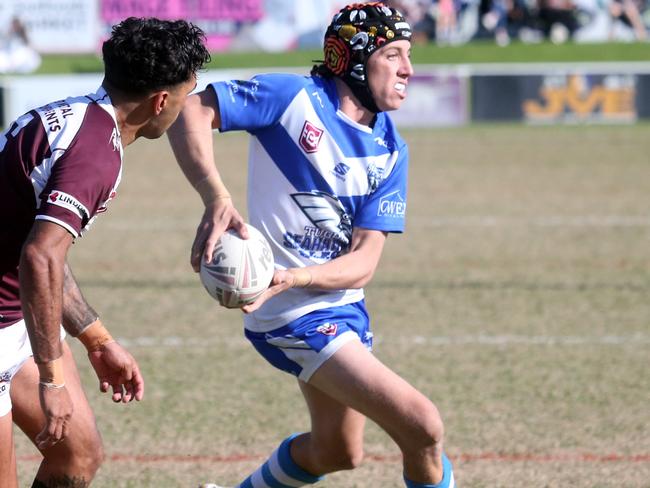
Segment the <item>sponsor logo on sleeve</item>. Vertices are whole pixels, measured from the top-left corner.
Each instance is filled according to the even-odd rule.
[[[299,142],[304,151],[308,153],[315,153],[318,149],[319,143],[322,136],[324,130],[319,128],[310,122],[305,120],[302,130]]]
[[[257,104],[257,93],[259,89],[260,82],[254,78],[249,81],[238,80],[234,80],[226,82],[229,91],[229,95],[232,103],[237,103],[238,98],[243,99],[243,105],[248,107],[249,100]]]
[[[404,218],[406,210],[406,202],[401,195],[399,190],[398,190],[384,196],[379,200],[378,211],[378,216],[383,217]]]
[[[54,205],[64,208],[75,213],[81,218],[88,217],[89,213],[86,207],[74,197],[67,193],[58,190],[54,190],[47,196],[47,202]]]

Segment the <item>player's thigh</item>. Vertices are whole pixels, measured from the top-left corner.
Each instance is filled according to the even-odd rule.
[[[437,437],[442,435],[442,424],[437,410],[431,401],[402,378],[382,363],[358,341],[351,341],[342,347],[319,368],[310,379],[309,384],[325,393],[339,402],[365,415],[377,423],[398,442],[402,441],[406,442],[414,436],[431,435]]]
[[[363,445],[363,436],[366,418],[363,414],[340,402],[321,390],[309,384],[299,380],[299,385],[309,410],[311,422],[311,434],[314,441],[320,445],[335,448],[343,447],[352,452],[362,451]]]
[[[17,488],[17,479],[15,453],[13,438],[13,422],[11,412],[0,417],[0,488]]]
[[[65,383],[74,407],[73,413],[68,425],[68,434],[65,440],[43,451],[46,456],[64,456],[77,455],[86,457],[91,456],[101,456],[101,439],[96,427],[95,418],[82,388],[81,382],[73,356],[67,343],[63,342],[63,359]],[[14,422],[33,442],[45,424],[45,418],[40,406],[39,393],[39,371],[34,361],[31,357],[23,366],[12,382],[11,394],[13,409]]]

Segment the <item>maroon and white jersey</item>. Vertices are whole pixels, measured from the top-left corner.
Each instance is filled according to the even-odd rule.
[[[18,266],[22,246],[35,220],[45,220],[62,226],[76,238],[87,229],[98,214],[106,210],[106,205],[114,196],[121,177],[123,150],[114,109],[106,91],[102,87],[96,93],[54,102],[31,111],[14,121],[0,137],[0,328],[13,324],[22,318],[19,293]]]

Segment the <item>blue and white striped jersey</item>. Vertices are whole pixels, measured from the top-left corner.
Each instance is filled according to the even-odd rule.
[[[282,269],[324,263],[348,251],[353,227],[392,232],[403,232],[405,221],[408,155],[407,147],[387,114],[379,113],[373,128],[356,123],[340,111],[336,87],[333,80],[287,74],[264,74],[247,81],[218,82],[211,85],[218,98],[222,131],[245,130],[251,134],[248,173],[248,221],[265,234],[273,249],[276,266]],[[263,332],[280,327],[311,311],[356,302],[363,298],[363,289],[328,291],[305,289],[291,289],[267,301],[257,312],[245,316],[245,327],[252,331]]]

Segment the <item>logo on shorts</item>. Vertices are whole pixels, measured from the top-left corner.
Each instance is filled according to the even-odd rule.
[[[320,140],[324,130],[317,127],[308,121],[305,121],[300,138],[299,142],[304,151],[308,153],[312,153],[317,151]]]
[[[1,373],[0,374],[0,383],[9,382],[10,382],[12,376],[10,372],[6,371]]]
[[[326,323],[317,327],[316,331],[322,334],[328,336],[332,336],[336,335],[337,329],[338,328],[336,323]]]

